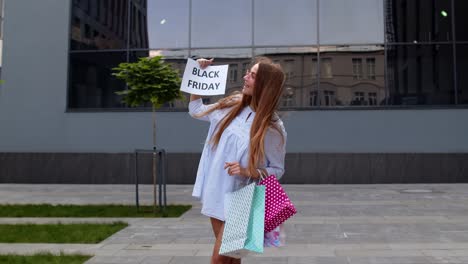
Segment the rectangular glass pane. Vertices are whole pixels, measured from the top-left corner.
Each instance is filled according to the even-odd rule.
[[[126,52],[91,52],[89,53],[70,53],[70,68],[68,102],[69,108],[73,109],[96,108],[121,108],[126,106],[121,101],[120,96],[116,95],[115,91],[124,90],[126,86],[124,82],[115,78],[112,74],[112,68],[117,66],[120,63],[126,61]]]
[[[279,0],[255,0],[254,27],[254,41],[255,45],[281,46],[304,45],[313,45],[317,44],[317,0],[291,0],[287,1]]]
[[[389,104],[394,105],[445,105],[454,104],[453,60],[453,52],[452,45],[444,44],[434,44],[430,45],[394,45],[388,46],[387,53],[387,79],[389,87]]]
[[[191,35],[192,47],[196,48],[201,47],[226,47],[251,46],[252,24],[252,0],[221,1],[217,0],[198,0],[192,2],[192,31]]]
[[[467,24],[468,24],[466,15],[468,12],[468,1],[466,0],[454,0],[455,8],[455,18],[456,40],[459,41],[468,41],[468,29]]]
[[[319,2],[320,36],[320,44],[355,44],[380,43],[384,43],[383,8],[383,0],[322,0]]]
[[[410,42],[414,43],[421,42],[432,42],[449,41],[453,39],[452,33],[451,20],[453,13],[451,9],[451,1],[433,0],[386,0],[386,28],[387,40],[390,42]]]
[[[259,48],[255,49],[255,56],[264,56],[269,58],[275,62],[281,65],[286,75],[286,80],[284,86],[284,92],[280,101],[280,108],[287,108],[313,107],[318,105],[318,99],[316,95],[317,87],[317,47],[280,47],[278,48]]]
[[[124,49],[127,47],[128,7],[128,0],[104,0],[100,1],[73,1],[71,19],[70,37],[71,45],[71,50],[94,50],[117,49]]]
[[[373,45],[371,46],[321,46],[320,51],[319,70],[320,84],[316,94],[318,98],[318,105],[327,107],[340,106],[375,106],[384,104],[386,95],[384,73],[384,60],[385,58],[383,45]]]
[[[187,49],[189,45],[188,39],[189,37],[189,0],[167,1],[169,0],[141,0],[132,2],[130,25],[131,48],[169,49]]]
[[[457,74],[458,84],[457,82],[458,88],[458,104],[468,105],[468,73],[467,75],[468,69],[468,44],[460,44],[456,46],[457,52]]]

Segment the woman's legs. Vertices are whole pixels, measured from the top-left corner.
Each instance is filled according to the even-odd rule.
[[[214,234],[216,239],[211,260],[211,264],[240,264],[242,260],[219,255],[219,250],[221,245],[222,237],[224,229],[224,222],[214,218],[210,218]]]

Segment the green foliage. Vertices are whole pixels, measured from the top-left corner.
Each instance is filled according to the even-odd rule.
[[[119,222],[103,224],[89,224],[85,223],[71,224],[12,224],[0,224],[0,243],[98,243],[109,237],[129,225],[127,223]]]
[[[8,204],[4,205],[0,205],[0,217],[178,217],[190,209],[192,205],[168,205],[164,212],[158,212],[156,215],[152,210],[152,206],[142,205],[138,211],[136,207],[132,205],[104,204],[98,205],[69,205],[63,204],[59,205],[43,204]]]
[[[182,94],[180,92],[180,86],[181,80],[178,71],[172,68],[169,64],[164,62],[162,56],[156,56],[151,58],[147,57],[140,58],[137,62],[129,63],[120,63],[118,67],[113,68],[114,73],[112,75],[119,79],[124,80],[130,89],[116,92],[118,94],[123,96],[123,100],[127,105],[136,107],[149,102],[156,108],[167,102],[182,98]]]
[[[65,255],[62,251],[59,255],[54,255],[50,253],[42,253],[31,255],[16,255],[12,254],[0,255],[0,263],[17,264],[61,264],[65,263],[70,264],[81,264],[90,259],[93,256],[79,255]]]

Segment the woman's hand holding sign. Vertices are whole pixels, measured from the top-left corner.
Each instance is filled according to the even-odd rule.
[[[228,65],[220,65],[212,66],[214,59],[209,59],[201,58],[195,61],[189,58],[186,65],[181,85],[181,90],[190,94],[199,96],[191,97],[191,101],[200,98],[200,96],[207,96],[221,95],[225,94],[227,77]]]
[[[208,59],[201,58],[196,61],[199,63],[201,69],[204,69],[210,65],[211,65],[214,59],[214,58],[208,60]]]

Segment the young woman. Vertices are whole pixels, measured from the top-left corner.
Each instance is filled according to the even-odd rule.
[[[224,228],[224,193],[235,191],[245,186],[249,178],[260,179],[260,172],[280,178],[284,172],[286,133],[282,122],[275,112],[282,94],[282,89],[285,77],[281,67],[264,57],[256,59],[256,63],[247,72],[244,77],[244,85],[241,93],[236,94],[226,97],[211,105],[204,105],[199,95],[190,95],[189,114],[198,119],[210,122],[210,127],[199,165],[193,196],[198,197],[202,203],[202,214],[210,217],[211,223],[216,240],[211,260],[211,264],[226,263],[241,263],[241,260],[218,255]],[[205,68],[211,64],[213,60],[199,59],[198,62],[201,68]]]

